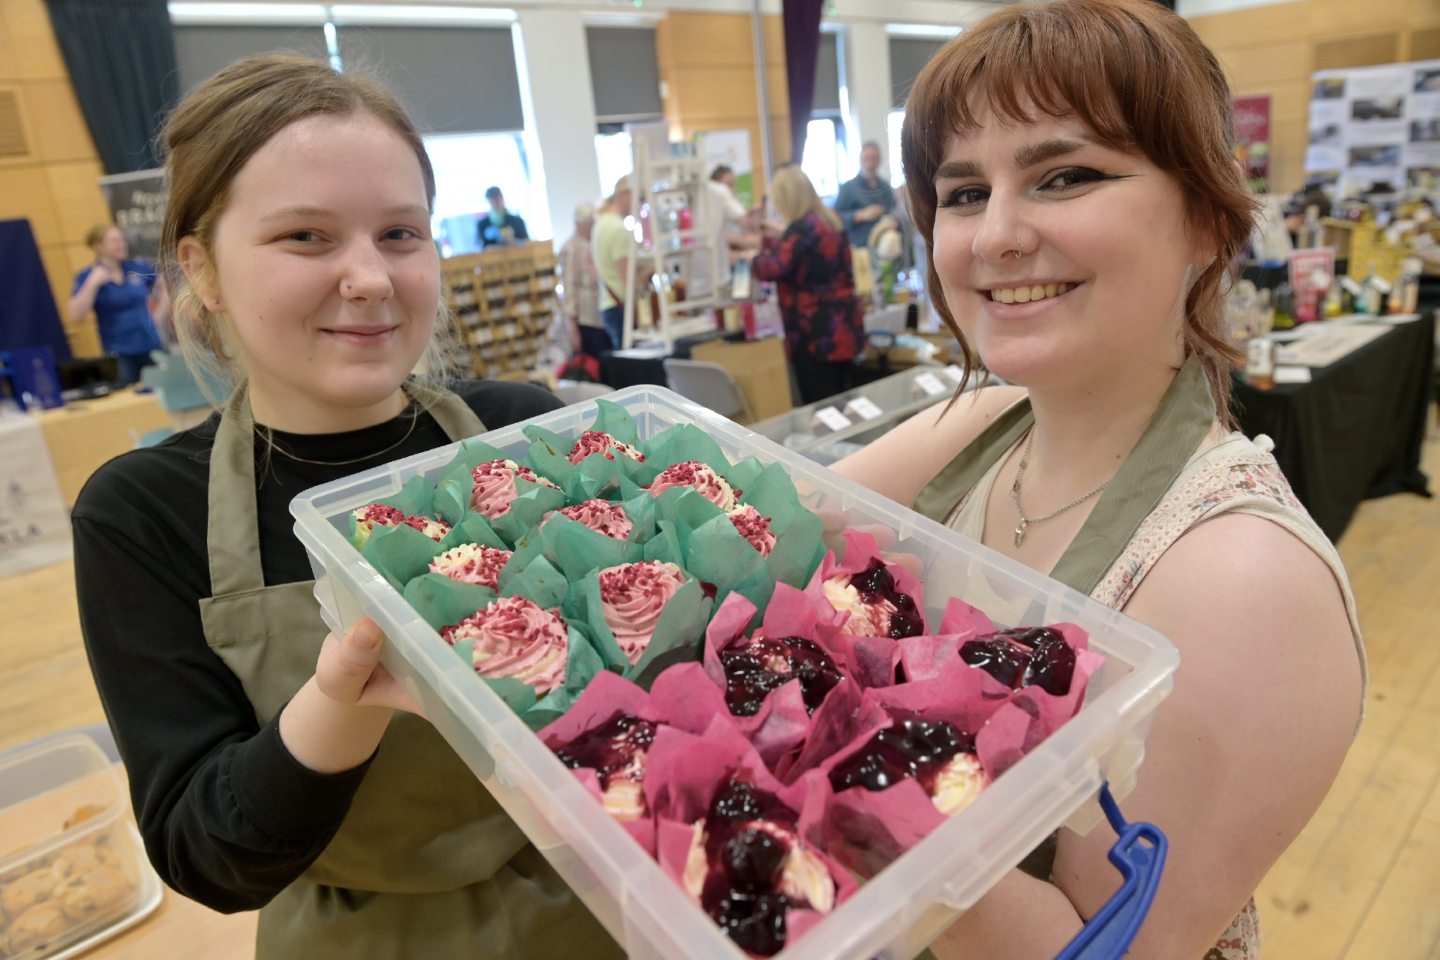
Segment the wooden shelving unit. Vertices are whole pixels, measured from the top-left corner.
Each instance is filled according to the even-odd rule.
[[[525,245],[452,258],[441,263],[445,299],[455,317],[456,331],[468,355],[470,366],[476,378],[513,379],[529,374],[541,362],[547,336],[556,312],[556,258],[549,242],[536,242]]]

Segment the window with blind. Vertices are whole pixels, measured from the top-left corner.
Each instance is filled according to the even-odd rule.
[[[925,65],[948,41],[943,39],[891,36],[889,40],[892,102],[896,108],[903,107],[912,85]]]
[[[329,59],[323,28],[319,24],[302,26],[280,25],[176,25],[173,29],[182,92],[187,93],[224,67],[237,60],[260,53],[288,51],[320,59]]]
[[[597,124],[609,124],[658,119],[664,115],[660,93],[654,29],[650,27],[587,26],[586,31],[590,76],[594,95]]]

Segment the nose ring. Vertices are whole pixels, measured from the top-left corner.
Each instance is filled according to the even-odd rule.
[[[1016,247],[1014,251],[1014,256],[1016,260],[1020,260],[1024,255],[1023,245],[1017,233],[1015,240]]]

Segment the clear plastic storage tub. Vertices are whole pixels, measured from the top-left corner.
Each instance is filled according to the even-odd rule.
[[[1102,817],[1093,798],[1104,780],[1118,798],[1132,786],[1154,710],[1169,692],[1179,654],[1160,634],[666,390],[642,385],[606,395],[633,415],[644,439],[676,423],[694,423],[713,436],[732,462],[748,457],[786,465],[805,505],[817,512],[894,535],[889,549],[915,554],[923,561],[928,615],[937,618],[949,596],[962,597],[1003,625],[1073,622],[1085,628],[1107,663],[1091,680],[1084,707],[1078,715],[985,790],[975,802],[878,875],[779,956],[794,960],[912,957],[1062,823],[1087,833]],[[456,455],[455,444],[312,489],[292,501],[295,529],[310,553],[325,621],[342,631],[364,614],[373,617],[389,638],[383,662],[419,699],[431,720],[528,836],[633,958],[739,958],[745,956],[601,807],[543,744],[402,599],[347,541],[349,511],[394,494],[414,475],[433,476]],[[563,435],[579,435],[595,418],[594,402],[575,405],[531,421]],[[485,435],[484,441],[519,459],[530,444],[517,425]]]
[[[121,919],[139,903],[142,890],[141,858],[133,833],[122,816],[125,806],[119,779],[107,758],[87,736],[76,735],[57,738],[0,759],[0,959],[31,960],[54,956]]]

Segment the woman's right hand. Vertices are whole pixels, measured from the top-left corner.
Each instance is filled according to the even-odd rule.
[[[380,654],[386,638],[372,619],[364,616],[343,636],[332,632],[325,637],[316,665],[315,682],[321,693],[340,704],[363,707],[384,707],[424,716],[423,709],[386,668],[380,662]]]
[[[371,757],[388,727],[395,709],[423,715],[421,708],[379,661],[385,638],[374,621],[364,617],[343,635],[329,634],[322,645],[314,676],[298,691],[281,713],[279,724],[280,737],[291,754],[303,766],[320,773],[338,773],[356,768]]]

